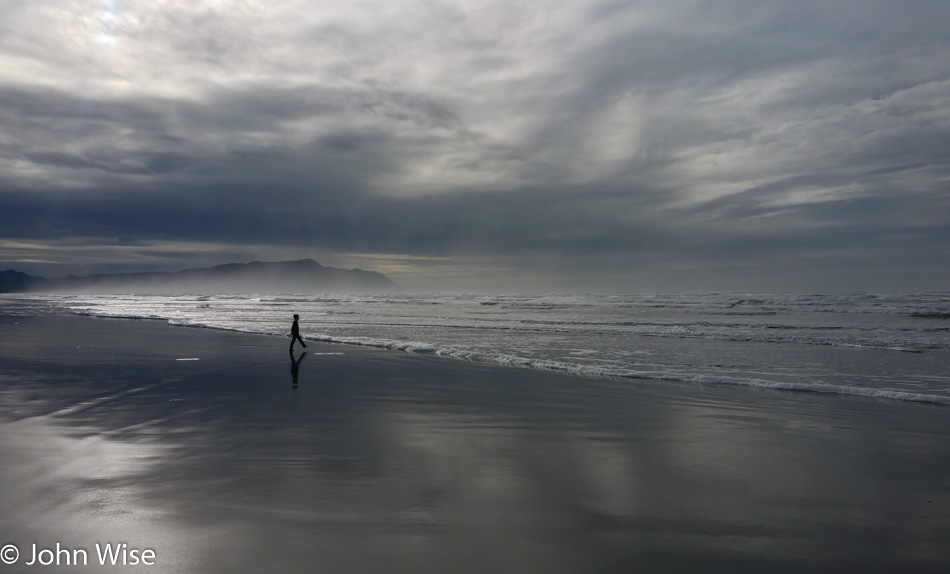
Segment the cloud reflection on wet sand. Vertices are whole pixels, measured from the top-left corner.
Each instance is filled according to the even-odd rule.
[[[86,546],[110,540],[155,548],[164,572],[254,572],[262,570],[356,572],[614,571],[633,568],[691,571],[833,571],[852,566],[879,573],[909,567],[934,572],[950,563],[943,517],[950,505],[939,478],[947,476],[950,445],[941,408],[786,393],[589,380],[533,371],[492,368],[361,349],[313,357],[299,366],[299,387],[293,389],[282,340],[131,322],[49,318],[37,324],[66,335],[83,326],[87,351],[25,357],[0,352],[6,366],[0,399],[3,494],[0,523],[14,542]],[[112,353],[129,342],[133,328],[139,352]],[[71,368],[57,375],[54,366],[67,362]],[[178,362],[180,356],[200,357],[200,361]]]

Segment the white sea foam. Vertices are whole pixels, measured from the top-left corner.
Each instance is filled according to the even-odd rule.
[[[303,337],[332,343],[365,346],[512,367],[540,369],[588,376],[742,386],[948,404],[950,392],[950,296],[943,294],[744,295],[714,294],[638,294],[365,295],[264,295],[260,294],[159,296],[153,295],[57,295],[4,296],[1,300],[6,313],[30,314],[44,309],[105,317],[160,319],[172,324],[274,335],[288,335],[290,314],[300,313]]]

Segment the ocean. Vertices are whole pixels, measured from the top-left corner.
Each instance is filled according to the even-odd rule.
[[[22,294],[0,296],[0,312],[8,314],[69,313],[93,316],[161,320],[176,325],[256,333],[288,337],[293,313],[299,314],[304,339],[433,355],[449,359],[661,384],[723,385],[860,396],[898,401],[950,404],[950,294],[835,294],[779,295],[722,293],[646,294],[393,294],[206,295]]]

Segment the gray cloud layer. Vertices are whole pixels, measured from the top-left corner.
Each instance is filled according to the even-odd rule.
[[[950,5],[943,1],[777,2],[622,1],[545,3],[401,1],[397,2],[111,2],[0,1],[0,238],[0,260],[10,267],[43,272],[172,267],[284,252],[365,261],[410,283],[449,269],[433,262],[452,261],[487,282],[512,278],[513,271],[559,285],[636,289],[946,289],[950,202],[950,46],[945,30]]]

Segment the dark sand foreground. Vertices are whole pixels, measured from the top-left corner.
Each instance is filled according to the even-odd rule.
[[[344,346],[311,344],[295,375],[286,339],[169,326],[159,322],[45,316],[0,318],[0,543],[18,546],[18,563],[0,566],[2,572],[381,573],[810,572],[950,572],[950,408],[811,394],[629,381],[594,380],[535,371],[487,367],[434,358]],[[155,551],[155,566],[100,566],[95,546],[110,543]],[[60,552],[58,564],[28,566],[34,546]],[[62,557],[81,557],[85,549],[88,567],[67,566]]]

